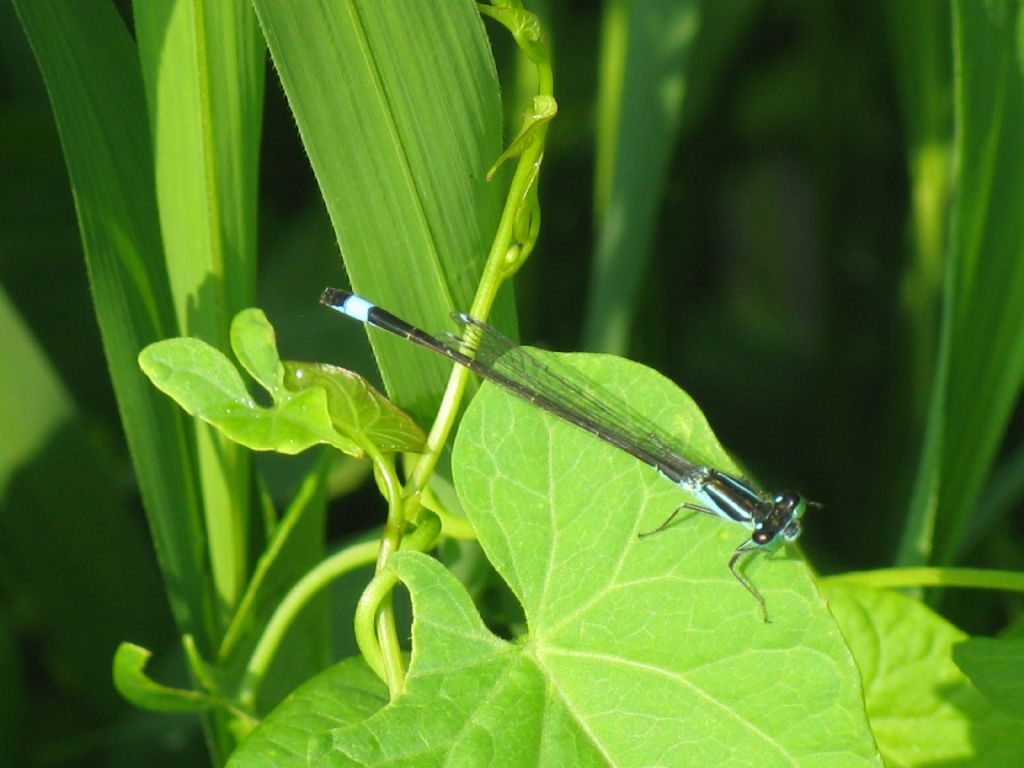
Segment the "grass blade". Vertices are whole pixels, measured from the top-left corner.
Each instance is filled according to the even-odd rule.
[[[918,483],[901,556],[902,564],[926,561],[934,541],[934,562],[947,563],[955,559],[1024,382],[1024,176],[1024,77],[1019,64],[1019,6],[1006,2],[983,4],[960,2],[955,4],[954,35],[957,75],[955,86],[956,144],[959,177],[954,207],[941,352]]]
[[[404,2],[293,3],[286,0],[254,0],[263,30],[329,211],[353,288],[432,331],[446,327],[450,310],[469,306],[497,219],[501,188],[486,184],[483,174],[500,153],[501,110],[493,61],[475,5],[465,0],[435,4]],[[431,413],[450,366],[395,339],[372,338],[388,393],[423,422]],[[504,304],[503,320],[511,317],[510,303]],[[310,286],[311,301],[321,287]]]
[[[144,116],[145,106],[136,50],[115,9],[108,2],[19,2],[15,6],[46,82],[62,142],[75,199],[97,317],[125,432],[179,630],[193,634],[201,643],[210,646],[212,606],[207,602],[203,533],[193,471],[193,450],[183,413],[149,383],[136,364],[137,353],[144,345],[173,334],[175,326],[164,264],[154,200],[153,164]]]
[[[135,3],[136,31],[151,123],[162,239],[180,333],[199,338],[226,352],[230,318],[252,303],[255,295],[257,182],[264,71],[264,50],[255,15],[248,3],[233,0],[222,2]],[[220,621],[224,626],[244,591],[248,568],[249,453],[203,424],[195,424],[201,484],[214,579],[220,603],[226,610]]]

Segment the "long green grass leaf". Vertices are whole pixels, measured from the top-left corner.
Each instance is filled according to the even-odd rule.
[[[937,563],[955,559],[1024,382],[1024,92],[1024,74],[1020,65],[1019,5],[1009,2],[976,3],[968,1],[955,3],[954,36],[957,71],[955,98],[957,131],[956,144],[958,174],[947,282],[942,348],[915,498],[901,556],[904,564],[927,559],[932,545]]]
[[[193,451],[182,412],[150,384],[135,363],[141,347],[172,334],[175,326],[164,264],[154,199],[154,183],[142,85],[134,45],[112,5],[98,0],[77,3],[17,1],[15,5],[46,82],[58,126],[75,199],[98,321],[127,439],[179,630],[209,645],[212,607],[207,600],[202,528],[193,467]]]
[[[361,293],[431,330],[447,327],[449,310],[469,307],[497,218],[501,187],[485,183],[484,174],[500,153],[500,105],[494,65],[475,4],[462,0],[441,3],[352,1],[343,3],[294,3],[289,0],[254,0],[262,27],[331,217],[352,285]],[[400,341],[376,336],[372,340],[389,394],[421,420],[430,416],[450,365]],[[310,286],[311,303],[321,286]],[[503,320],[512,316],[506,303]]]
[[[236,313],[252,303],[255,294],[256,200],[265,52],[252,6],[238,0],[216,3],[188,0],[174,3],[135,2],[135,26],[151,124],[161,228],[180,332],[199,337],[226,350],[229,324]]]
[[[219,2],[185,0],[173,3],[135,2],[135,23],[151,125],[162,236],[179,330],[227,350],[229,319],[254,300],[256,253],[256,199],[264,72],[264,49],[252,6],[241,0]],[[220,604],[229,610],[240,600],[247,574],[249,467],[248,453],[203,424],[196,423],[199,469],[214,577]]]

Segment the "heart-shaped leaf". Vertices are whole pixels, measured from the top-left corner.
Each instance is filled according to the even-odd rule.
[[[795,557],[756,558],[745,570],[767,599],[772,624],[763,623],[755,600],[730,576],[725,563],[748,530],[699,514],[654,537],[639,540],[638,533],[655,528],[687,496],[652,469],[589,435],[493,387],[484,387],[466,414],[455,448],[453,466],[459,493],[488,556],[522,602],[530,633],[512,644],[487,630],[463,588],[438,564],[419,554],[401,553],[390,562],[409,589],[414,603],[413,651],[405,693],[370,719],[313,740],[311,765],[640,765],[877,766],[881,764],[865,719],[858,670],[803,564]],[[735,470],[692,401],[668,381],[639,365],[599,356],[572,356],[573,364],[631,402],[635,408],[682,436],[677,446],[685,453],[690,444],[726,471]]]

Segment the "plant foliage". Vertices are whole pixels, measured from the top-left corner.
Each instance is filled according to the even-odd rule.
[[[572,3],[235,0],[135,0],[128,10],[108,0],[13,0],[17,23],[1,25],[12,106],[2,112],[0,319],[8,365],[0,405],[1,738],[18,764],[301,766],[393,765],[1018,766],[1024,749],[1019,599],[1024,577],[1019,514],[1024,488],[1018,409],[1024,376],[1024,92],[1019,2],[783,3],[609,0],[591,8]],[[813,498],[800,544],[744,556],[738,567],[765,598],[770,622],[726,564],[752,531],[691,507],[655,536],[644,536],[694,498],[624,452],[489,383],[476,390],[468,369],[378,330],[368,334],[385,396],[373,384],[359,329],[315,305],[324,283],[339,283],[337,249],[352,288],[418,326],[442,334],[460,309],[516,335],[512,277],[526,334],[645,358],[689,389],[621,356],[578,354],[560,358],[674,436],[675,449],[734,477],[786,478]],[[286,181],[308,165],[306,186]]]

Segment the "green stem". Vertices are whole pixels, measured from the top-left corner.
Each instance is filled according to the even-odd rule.
[[[392,700],[401,692],[404,680],[402,657],[394,622],[391,592],[398,579],[386,567],[391,554],[400,547],[424,549],[435,540],[440,531],[440,520],[431,513],[404,544],[402,538],[407,521],[417,518],[421,497],[436,466],[453,427],[469,377],[468,369],[455,365],[423,450],[411,473],[404,493],[400,492],[393,468],[371,445],[367,450],[389,503],[389,513],[377,560],[377,572],[361,597],[356,611],[355,632],[358,645],[368,664],[387,683]],[[546,45],[540,35],[536,17],[522,10],[481,7],[481,11],[509,26],[520,45],[538,68],[539,93],[518,137],[500,158],[498,164],[515,155],[519,157],[502,214],[470,312],[475,317],[486,318],[502,283],[514,274],[532,251],[539,232],[539,208],[536,195],[536,186],[543,157],[547,124],[557,110],[552,94],[553,76]]]
[[[255,607],[264,589],[266,581],[297,528],[312,505],[321,503],[327,474],[334,457],[327,451],[323,451],[314,470],[307,476],[291,501],[282,520],[275,526],[273,536],[252,575],[243,597],[223,639],[217,657],[218,664],[229,664],[240,647],[247,639],[254,621]]]
[[[901,588],[939,586],[948,587],[995,589],[1024,593],[1024,573],[1008,571],[961,568],[929,567],[909,567],[853,572],[827,577],[826,581],[833,583],[867,586],[877,588]]]
[[[558,110],[553,95],[553,72],[546,47],[539,33],[539,24],[535,16],[521,9],[481,6],[480,11],[506,25],[529,57],[537,66],[538,94],[518,136],[495,166],[518,153],[518,160],[494,240],[489,252],[477,292],[468,313],[475,317],[486,320],[502,282],[513,276],[532,251],[539,232],[540,215],[536,195],[537,184],[545,147],[547,124]],[[454,366],[436,418],[428,435],[424,448],[411,474],[409,486],[416,495],[422,492],[435,468],[454,424],[470,373],[463,366]]]
[[[357,605],[355,616],[355,637],[361,653],[372,670],[387,683],[392,699],[400,693],[404,684],[404,679],[400,676],[392,681],[393,666],[389,671],[388,661],[377,636],[373,630],[376,617],[379,613],[381,605],[390,599],[392,591],[399,579],[393,570],[385,568],[377,573],[365,589]],[[436,515],[430,514],[425,516],[417,528],[403,540],[402,549],[422,552],[432,547],[441,531],[440,519]]]
[[[324,560],[295,584],[275,611],[247,664],[238,698],[241,707],[252,710],[260,686],[288,630],[304,607],[335,579],[357,568],[377,562],[377,573],[360,600],[360,606],[373,605],[368,616],[357,608],[355,632],[359,646],[371,667],[387,683],[393,696],[400,692],[403,677],[401,656],[392,614],[382,609],[393,583],[382,593],[377,590],[382,577],[385,582],[392,572],[386,569],[387,556],[399,547],[423,551],[433,545],[440,531],[440,521],[434,514],[424,517],[417,529],[404,539],[386,531],[380,542],[372,541],[350,547]],[[394,530],[402,520],[400,487],[391,458],[380,454],[374,446],[366,446],[367,452],[373,461],[377,478],[383,484],[389,499],[389,516],[386,528]],[[388,626],[381,625],[378,615],[387,616]]]
[[[406,525],[401,484],[396,474],[393,455],[381,453],[377,447],[371,443],[364,447],[373,464],[375,476],[388,501],[388,515],[380,542],[375,571],[375,578],[384,572],[391,554],[400,548]],[[367,626],[371,628],[376,625],[375,639],[385,682],[393,699],[401,692],[404,675],[403,662],[394,619],[393,604],[390,591],[376,602],[375,616],[367,618],[357,611],[355,620],[358,639],[361,622],[368,622],[362,629],[365,636]]]
[[[275,611],[267,625],[247,665],[238,701],[245,708],[251,710],[259,687],[287,631],[303,608],[327,586],[339,577],[357,568],[373,563],[378,550],[378,542],[371,541],[349,547],[321,562],[295,584]]]
[[[355,638],[361,653],[370,668],[377,676],[388,684],[389,692],[393,698],[395,694],[394,683],[390,680],[381,645],[374,630],[376,617],[381,604],[390,597],[392,589],[397,583],[397,576],[390,569],[377,573],[364,590],[357,604],[354,620]]]

